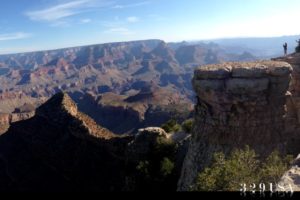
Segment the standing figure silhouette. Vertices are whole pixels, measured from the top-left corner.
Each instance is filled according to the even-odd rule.
[[[300,53],[300,39],[295,41],[298,43],[298,44],[295,50],[297,52],[295,53]]]
[[[287,43],[285,43],[283,44],[284,52],[284,56],[287,56],[287,51],[288,47]]]

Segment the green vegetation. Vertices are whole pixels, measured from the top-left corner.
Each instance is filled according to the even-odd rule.
[[[167,177],[168,175],[172,174],[172,173],[174,169],[174,162],[172,162],[169,158],[165,158],[161,161],[161,165],[160,172],[163,177]]]
[[[179,175],[175,169],[175,158],[177,147],[175,143],[168,139],[163,137],[158,137],[152,149],[149,153],[144,159],[140,161],[136,167],[137,172],[136,180],[137,190],[140,191],[175,191],[177,186],[177,182]]]
[[[150,178],[149,175],[149,162],[147,161],[140,161],[137,167],[136,167],[139,172],[143,174],[146,178]]]
[[[177,132],[181,130],[181,128],[180,124],[178,124],[176,120],[172,119],[170,120],[166,123],[161,126],[162,130],[163,129],[168,133]]]
[[[181,131],[181,130],[187,133],[191,133],[194,124],[194,120],[193,119],[189,119],[185,120],[182,124],[179,124],[175,119],[171,119],[160,127],[163,129],[168,133],[172,133]]]
[[[278,151],[274,151],[266,160],[262,165],[261,175],[263,175],[263,181],[267,183],[271,182],[274,183],[278,181],[281,177],[286,170],[287,172],[287,169],[294,159],[292,155],[287,155],[286,157],[282,158],[279,153]]]
[[[243,150],[235,150],[226,158],[223,153],[216,153],[214,156],[211,167],[203,169],[205,170],[199,174],[198,177],[195,190],[198,191],[240,191],[240,184],[244,183],[248,185],[253,183],[257,184],[262,183],[276,183],[284,173],[286,171],[287,171],[292,160],[292,156],[281,157],[279,153],[275,151],[264,160],[259,160],[254,150],[251,150],[248,146]]]
[[[182,126],[183,131],[187,133],[191,133],[194,125],[194,119],[189,119],[185,121],[184,121],[181,126]]]

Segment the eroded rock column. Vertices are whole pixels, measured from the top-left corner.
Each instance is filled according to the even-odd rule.
[[[281,57],[273,59],[273,60],[278,61],[284,61],[290,64],[292,64],[291,65],[293,69],[292,76],[292,80],[291,82],[289,91],[291,92],[291,97],[290,108],[291,114],[295,114],[299,125],[300,123],[300,53],[295,53],[285,57]]]
[[[286,146],[291,138],[285,135],[286,117],[286,101],[289,95],[288,90],[291,78],[292,67],[287,62],[263,61],[262,62],[244,63],[229,63],[200,67],[195,70],[193,84],[198,100],[195,113],[195,125],[192,136],[190,147],[184,162],[181,178],[178,185],[178,189],[182,191],[186,191],[191,189],[199,172],[209,165],[212,157],[214,153],[222,151],[226,154],[230,152],[235,148],[243,148],[247,145],[256,150],[259,155],[264,156],[269,155],[275,148],[281,152],[286,152]]]

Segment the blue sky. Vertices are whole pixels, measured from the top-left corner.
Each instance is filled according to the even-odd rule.
[[[265,37],[300,34],[299,18],[300,20],[300,0],[294,0],[72,0],[1,0],[0,15],[0,54],[7,53],[41,50],[100,43],[146,39],[162,39],[168,41],[175,41],[235,37]]]

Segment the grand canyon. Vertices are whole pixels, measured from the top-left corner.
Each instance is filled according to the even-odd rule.
[[[295,159],[300,150],[297,144],[299,140],[299,107],[298,103],[299,77],[299,54],[292,54],[287,57],[279,57],[270,61],[262,61],[250,53],[245,52],[238,54],[229,53],[220,45],[213,43],[169,43],[159,40],[138,41],[104,44],[28,53],[4,55],[0,56],[1,85],[0,90],[0,122],[1,126],[0,147],[0,191],[185,191],[189,191],[195,183],[198,174],[211,163],[213,154],[219,151],[229,154],[233,149],[248,145],[265,157],[275,149],[284,154],[293,154]],[[193,118],[194,124],[188,132],[184,129],[169,131],[160,127],[174,119],[179,124]],[[294,175],[282,174],[282,184],[297,186],[299,173],[294,165],[291,170]],[[158,169],[163,165],[172,170],[162,173]]]
[[[202,1],[156,0],[34,0],[27,1],[2,0],[0,8],[0,194],[53,193],[86,194],[101,192],[142,192],[146,193],[165,192],[183,193],[185,199],[189,194],[208,195],[210,199],[216,194],[221,194],[221,200],[227,194],[242,198],[295,197],[300,190],[300,29],[298,25],[300,1],[289,1],[253,0],[249,1],[227,0]]]
[[[255,56],[248,53],[235,54],[229,53],[216,44],[198,43],[200,44],[174,43],[168,44],[160,40],[146,40],[133,42],[113,43],[56,50],[0,56],[0,93],[0,112],[2,125],[32,116],[31,112],[55,94],[62,91],[68,93],[78,105],[81,110],[90,116],[98,123],[119,134],[136,132],[138,128],[150,126],[158,126],[169,120],[174,113],[179,113],[183,120],[189,117],[195,101],[191,83],[194,67],[199,65],[217,63],[224,61],[239,61],[254,60]]]

